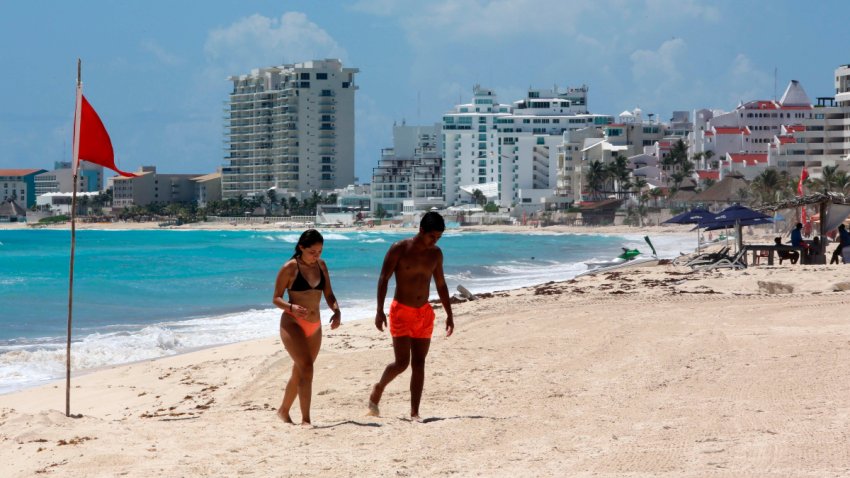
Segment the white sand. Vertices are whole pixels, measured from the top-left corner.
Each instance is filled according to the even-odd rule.
[[[507,293],[454,306],[457,330],[450,339],[435,334],[426,370],[426,382],[421,411],[426,423],[407,422],[409,370],[388,387],[381,404],[383,418],[365,417],[367,393],[392,355],[389,337],[365,322],[346,323],[336,331],[327,330],[316,368],[312,414],[316,429],[306,430],[282,423],[275,414],[291,362],[275,337],[99,371],[75,378],[71,409],[83,418],[65,418],[63,383],[0,396],[0,460],[3,477],[60,476],[452,476],[753,477],[850,476],[850,339],[848,266],[755,266],[744,271],[698,272],[667,266],[604,274]]]

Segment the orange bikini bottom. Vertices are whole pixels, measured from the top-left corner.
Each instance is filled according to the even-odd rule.
[[[291,317],[296,323],[303,331],[306,337],[309,337],[316,333],[320,330],[321,326],[321,319],[314,322],[299,318],[293,315],[284,312],[284,315]]]
[[[398,337],[425,338],[430,339],[432,335],[435,317],[433,309],[428,302],[417,308],[405,305],[393,300],[389,312],[390,333],[394,337]]]

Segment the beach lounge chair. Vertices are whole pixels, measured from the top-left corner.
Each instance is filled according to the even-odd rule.
[[[698,264],[690,267],[695,270],[711,270],[725,268],[735,269],[736,270],[745,269],[747,266],[744,258],[746,253],[746,249],[742,249],[733,256],[726,255],[726,256],[709,263]]]
[[[727,258],[730,250],[730,246],[725,246],[716,252],[700,254],[693,258],[688,261],[685,265],[692,267],[698,265],[702,265],[712,263],[723,258]]]

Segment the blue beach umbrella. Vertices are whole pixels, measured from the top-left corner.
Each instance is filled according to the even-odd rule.
[[[663,222],[662,224],[698,224],[701,222],[710,220],[714,218],[715,214],[703,208],[695,208],[691,210],[677,215]],[[697,230],[697,234],[698,244],[697,251],[700,252],[700,232],[698,227]]]
[[[696,224],[713,219],[716,215],[702,208],[695,208],[691,210],[677,215],[663,222],[662,224]]]
[[[716,215],[713,220],[719,222],[728,222],[733,225],[737,221],[741,221],[753,219],[773,219],[769,216],[741,205],[734,205],[725,209]]]
[[[734,226],[736,230],[736,242],[739,251],[742,247],[742,243],[741,226],[750,225],[756,225],[772,223],[773,219],[769,216],[746,207],[739,205],[734,205],[725,209],[716,215],[713,219],[700,222],[697,227],[701,229],[710,230],[721,229]]]

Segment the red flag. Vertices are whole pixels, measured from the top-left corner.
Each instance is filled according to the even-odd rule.
[[[803,166],[801,173],[800,179],[799,179],[797,191],[799,196],[803,196],[803,184],[808,177],[808,174],[805,166]],[[801,223],[810,228],[810,226],[807,221],[806,212],[806,207],[804,204],[801,209]]]
[[[134,174],[125,172],[118,169],[115,164],[113,150],[110,138],[100,118],[84,96],[80,92],[77,109],[75,113],[75,124],[74,147],[75,154],[73,168],[75,172],[79,160],[83,160],[103,166],[112,170],[123,176],[135,177]]]
[[[799,196],[803,196],[803,184],[808,177],[808,174],[805,166],[803,166],[801,173],[800,179],[799,179],[797,191]]]

